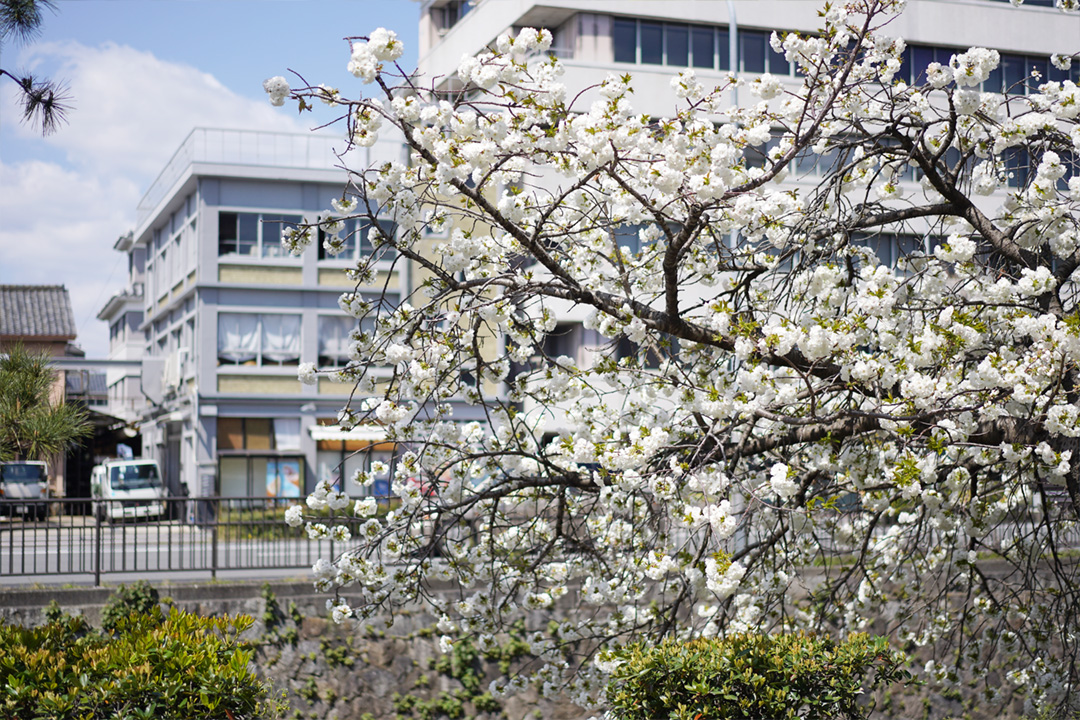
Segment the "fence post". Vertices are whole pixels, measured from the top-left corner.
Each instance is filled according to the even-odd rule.
[[[102,514],[99,510],[98,504],[105,501],[96,498],[91,501],[93,515],[95,523],[95,542],[94,567],[95,587],[101,587],[102,541],[101,533],[103,521]]]
[[[218,519],[220,516],[220,497],[213,497],[208,502],[215,506],[210,518],[211,526],[211,579],[216,581],[218,565]]]

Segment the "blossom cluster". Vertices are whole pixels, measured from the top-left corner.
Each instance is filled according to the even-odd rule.
[[[381,277],[377,254],[348,269],[357,290],[341,295],[340,308],[360,322],[349,338],[349,364],[329,377],[354,385],[354,400],[338,417],[343,428],[375,423],[399,451],[390,475],[391,511],[322,483],[285,520],[316,538],[350,539],[350,548],[312,568],[319,588],[362,587],[363,607],[332,606],[340,621],[423,600],[437,613],[444,650],[459,637],[494,638],[513,619],[575,599],[584,612],[531,638],[536,672],[496,681],[492,693],[565,688],[581,704],[594,704],[612,656],[595,652],[656,634],[703,636],[753,629],[863,630],[881,618],[897,640],[925,648],[935,659],[923,672],[931,681],[1013,682],[990,693],[996,703],[1020,692],[1034,705],[1080,704],[1075,638],[1080,636],[1080,576],[1067,561],[1037,569],[1075,544],[1080,388],[1080,181],[1069,158],[1080,148],[1080,88],[1070,81],[1047,82],[1025,97],[980,92],[1000,61],[997,52],[976,47],[928,68],[921,86],[895,80],[906,45],[885,33],[890,1],[831,5],[818,35],[774,34],[771,46],[801,68],[797,83],[765,75],[750,83],[755,105],[730,107],[735,78],[709,90],[690,72],[672,80],[680,106],[659,120],[634,112],[630,77],[608,77],[582,106],[561,82],[548,31],[525,30],[460,63],[455,79],[469,89],[454,103],[404,78],[380,100],[336,97],[349,127],[347,143],[364,146],[389,127],[406,139],[410,160],[357,169],[345,198],[283,241],[300,252],[319,228],[332,255],[346,216],[371,219],[372,244],[405,259],[417,284],[405,301],[365,293]],[[379,30],[352,48],[350,71],[371,83],[401,51],[395,35]],[[459,590],[455,601],[431,592],[432,583],[451,580]],[[320,513],[351,510],[349,523],[327,524]],[[297,376],[314,383],[318,370],[303,363]],[[1030,651],[1055,637],[1054,657]],[[397,223],[392,237],[377,228],[379,216]],[[374,474],[365,471],[351,481],[368,488]],[[988,560],[1012,571],[984,572]],[[320,86],[293,95],[321,97]]]

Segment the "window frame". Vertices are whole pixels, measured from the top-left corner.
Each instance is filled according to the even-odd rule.
[[[318,243],[317,252],[317,261],[321,264],[326,263],[344,265],[351,265],[375,252],[375,247],[367,240],[368,234],[373,226],[367,216],[356,216],[340,219],[347,226],[338,234],[346,243],[342,251],[335,256],[327,253],[323,244],[327,234],[320,227],[317,234]],[[379,248],[379,263],[390,263],[397,258],[396,247],[385,245]],[[384,233],[396,239],[398,230],[397,222],[389,218],[378,218],[377,223],[384,229]]]
[[[245,264],[269,262],[287,262],[291,264],[299,264],[303,259],[290,255],[282,246],[280,240],[281,228],[290,223],[294,228],[307,221],[304,212],[278,209],[269,210],[265,209],[237,208],[224,206],[217,208],[217,257],[219,262],[240,262]],[[239,243],[243,242],[240,237],[240,228],[241,216],[256,216],[254,225],[256,236],[251,242],[252,253],[239,253]],[[236,238],[222,239],[223,218],[227,215],[236,215]],[[225,242],[236,243],[237,249],[223,252]],[[272,225],[278,229],[273,239],[268,239],[267,231]],[[294,217],[296,224],[291,224]]]
[[[217,338],[216,349],[217,367],[219,371],[223,368],[240,368],[246,370],[257,368],[276,370],[282,368],[296,368],[300,363],[302,358],[304,330],[303,314],[299,312],[250,312],[238,310],[218,310],[216,321]],[[221,326],[222,316],[255,316],[257,325],[255,330],[256,344],[254,351],[254,359],[242,361],[231,361],[222,358],[222,331]],[[265,354],[269,351],[263,347],[265,330],[264,321],[265,316],[277,316],[295,318],[299,320],[299,337],[295,360],[289,360],[277,362],[266,359]]]

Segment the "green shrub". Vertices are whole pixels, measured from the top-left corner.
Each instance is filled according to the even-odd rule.
[[[121,584],[107,601],[102,611],[101,621],[102,629],[108,632],[113,632],[120,622],[132,614],[147,614],[159,606],[160,598],[158,591],[148,582],[144,580],[138,580],[129,587]]]
[[[667,641],[657,646],[631,646],[613,656],[623,661],[614,671],[606,692],[613,717],[619,720],[654,720],[658,718],[685,720],[752,720],[864,718],[867,710],[858,703],[863,693],[899,681],[910,681],[902,653],[890,651],[886,639],[857,634],[838,644],[826,637],[801,634],[741,634],[722,639],[699,639],[686,642]]]
[[[0,624],[0,687],[7,689],[0,697],[0,717],[66,720],[109,718],[153,718],[157,720],[208,720],[229,717],[238,720],[273,717],[281,707],[269,697],[269,687],[249,670],[250,652],[238,636],[253,623],[249,617],[204,618],[174,609],[165,617],[156,605],[149,613],[128,615],[115,623],[112,636],[95,631],[80,617],[70,617],[32,628]]]

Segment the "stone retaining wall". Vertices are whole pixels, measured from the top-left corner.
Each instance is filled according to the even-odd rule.
[[[206,615],[247,613],[257,621],[246,637],[258,647],[255,660],[259,673],[269,679],[276,691],[285,693],[292,709],[286,718],[332,720],[434,720],[440,717],[455,720],[582,720],[592,714],[570,703],[543,700],[531,691],[496,704],[486,693],[489,682],[500,675],[499,662],[463,653],[444,655],[436,648],[436,635],[430,630],[436,619],[420,610],[397,613],[388,627],[385,618],[362,624],[351,622],[337,626],[327,618],[326,595],[316,593],[309,582],[274,582],[266,584],[254,583],[155,585],[163,599],[169,598],[178,608]],[[113,591],[108,588],[62,588],[52,589],[0,590],[0,618],[29,626],[43,622],[43,609],[54,599],[66,613],[85,615],[92,624],[99,625],[102,609]]]

